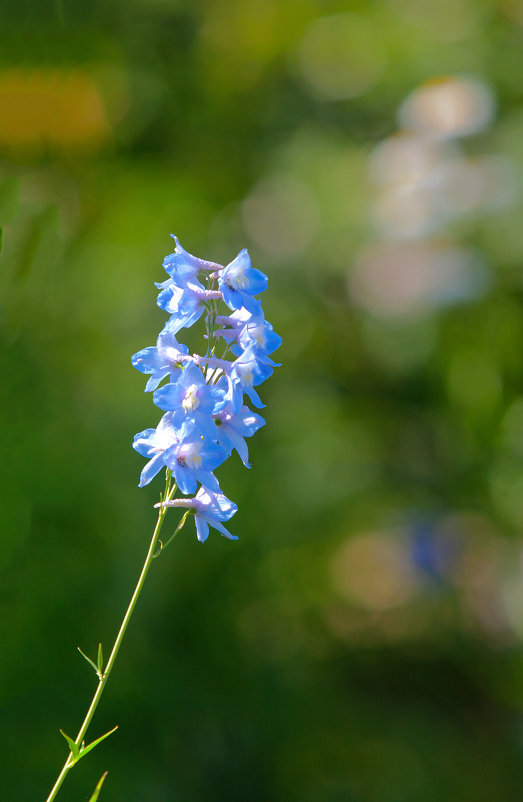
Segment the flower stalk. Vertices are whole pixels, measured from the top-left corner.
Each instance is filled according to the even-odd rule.
[[[144,585],[152,560],[156,556],[155,552],[159,537],[168,507],[162,505],[172,499],[176,490],[176,484],[172,482],[171,472],[167,470],[165,491],[162,497],[162,504],[159,508],[157,520],[142,569],[134,591],[121,624],[108,660],[104,670],[98,676],[98,685],[74,743],[79,751],[81,746],[104,691],[115,662],[133,612]],[[55,799],[60,788],[68,773],[78,761],[75,757],[72,748],[69,753],[62,769],[46,801],[51,802]],[[177,532],[185,522],[186,516],[183,517]]]

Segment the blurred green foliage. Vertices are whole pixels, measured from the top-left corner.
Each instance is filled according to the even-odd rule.
[[[153,342],[165,316],[155,307],[155,289],[172,230],[192,253],[226,263],[244,246],[270,279],[263,309],[285,341],[278,355],[284,365],[263,389],[268,424],[252,442],[253,471],[233,460],[219,472],[222,488],[240,507],[230,527],[241,538],[235,545],[213,533],[203,548],[188,530],[156,563],[88,738],[92,739],[119,723],[119,731],[73,771],[60,795],[64,801],[86,799],[104,770],[111,770],[100,796],[104,800],[302,802],[478,802],[519,798],[523,775],[523,355],[523,230],[520,199],[492,216],[466,218],[455,235],[482,254],[490,280],[483,297],[389,320],[356,307],[347,291],[347,274],[360,248],[373,238],[368,152],[396,129],[396,112],[404,97],[424,81],[445,74],[472,74],[489,84],[497,98],[496,121],[469,148],[506,156],[518,177],[523,167],[523,124],[520,67],[523,14],[518,0],[377,0],[373,3],[306,0],[43,2],[5,0],[2,14],[9,31],[0,54],[0,312],[3,370],[2,417],[0,678],[2,799],[23,802],[45,797],[66,755],[59,729],[77,730],[96,681],[75,647],[93,655],[100,639],[107,654],[139,570],[151,531],[159,485],[136,489],[142,461],[129,447],[133,434],[157,421],[129,355]]]

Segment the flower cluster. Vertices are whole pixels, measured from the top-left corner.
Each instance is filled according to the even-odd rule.
[[[242,250],[230,264],[224,266],[195,257],[183,249],[175,236],[176,248],[162,263],[169,279],[155,285],[160,289],[157,304],[171,315],[158,337],[156,345],[141,350],[132,357],[132,364],[141,372],[149,375],[145,390],[153,393],[153,401],[165,413],[155,429],[147,429],[135,435],[133,448],[149,460],[141,472],[139,487],[147,485],[164,466],[169,470],[180,492],[193,498],[173,498],[164,505],[185,508],[194,513],[197,535],[201,543],[207,539],[210,525],[228,538],[235,539],[222,524],[236,512],[237,506],[223,495],[213,471],[236,450],[245,467],[250,467],[246,438],[252,436],[266,421],[244,404],[244,394],[257,409],[264,407],[255,388],[271,375],[277,364],[269,356],[281,345],[281,339],[265,319],[260,301],[254,297],[267,289],[267,276],[251,267],[247,250]],[[189,354],[187,346],[177,341],[179,331],[192,325],[204,317],[206,350],[204,355]],[[218,314],[221,301],[231,310],[229,315]]]

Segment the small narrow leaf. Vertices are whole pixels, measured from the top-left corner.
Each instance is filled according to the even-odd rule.
[[[89,802],[97,802],[100,791],[104,781],[107,776],[108,772],[106,771],[102,776],[97,784],[97,785],[92,795],[89,800]]]
[[[64,738],[65,738],[72,753],[75,761],[78,759],[79,749],[74,740],[67,735],[64,731],[60,729],[60,731]]]
[[[80,647],[76,647],[80,653],[84,658],[93,668],[98,675],[98,668],[94,662],[82,651]]]
[[[76,759],[78,761],[94,748],[96,746],[118,729],[118,725],[111,730],[100,737],[88,745],[81,748]]]
[[[98,673],[102,675],[103,669],[103,656],[102,645],[103,644],[99,643],[98,650],[98,656],[97,660],[98,668]]]

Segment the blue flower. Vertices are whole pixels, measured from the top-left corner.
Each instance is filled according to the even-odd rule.
[[[267,286],[267,277],[260,271],[251,267],[250,257],[246,249],[243,249],[233,261],[222,270],[219,276],[219,287],[223,294],[223,299],[229,308],[236,310],[244,307],[250,311],[254,311],[257,303],[253,296],[264,291]]]
[[[166,256],[163,262],[163,266],[167,273],[172,277],[176,277],[188,279],[195,279],[202,268],[202,260],[186,251],[180,244],[176,236],[170,235],[175,240],[176,246],[174,252]]]
[[[171,277],[175,277],[189,279],[195,279],[200,272],[205,271],[215,271],[221,269],[221,265],[202,259],[191,254],[182,247],[177,237],[171,234],[171,236],[175,241],[176,245],[174,253],[167,255],[163,262],[163,266],[166,271]]]
[[[163,287],[157,298],[157,305],[171,315],[169,326],[175,333],[182,328],[190,327],[201,317],[205,310],[205,289],[196,278],[179,280],[171,278],[157,286]]]
[[[133,447],[139,454],[150,459],[141,472],[139,487],[143,487],[151,481],[163,467],[167,466],[165,458],[166,453],[178,440],[178,433],[176,428],[173,424],[172,413],[168,413],[162,417],[156,429],[150,428],[143,431],[135,435],[133,443]]]
[[[164,457],[166,466],[171,469],[175,480],[182,493],[187,494],[195,493],[197,482],[210,491],[220,493],[220,488],[217,480],[212,471],[225,461],[228,456],[226,450],[215,442],[204,440],[197,430],[184,429],[182,439],[165,452]]]
[[[202,487],[193,499],[176,499],[163,503],[167,507],[178,507],[190,509],[194,511],[195,524],[198,540],[203,543],[208,538],[209,526],[217,530],[226,537],[232,540],[237,540],[237,537],[233,535],[223,526],[222,522],[227,521],[237,512],[237,505],[228,499],[223,494],[210,492]],[[163,506],[156,503],[156,507]]]
[[[273,361],[267,356],[263,362],[256,352],[254,346],[250,346],[231,366],[230,375],[230,388],[228,396],[234,412],[238,413],[242,405],[243,393],[247,394],[253,404],[258,408],[265,407],[254,387],[266,380],[273,372],[272,368],[267,362]]]
[[[216,336],[222,336],[228,343],[232,344],[232,350],[235,355],[240,355],[241,351],[253,345],[263,353],[270,354],[279,348],[282,342],[281,337],[273,331],[272,325],[265,320],[261,304],[258,300],[252,312],[243,307],[233,312],[229,317],[217,315],[216,322],[225,327],[214,332]]]
[[[216,427],[216,438],[219,444],[226,448],[229,454],[235,449],[239,455],[245,467],[250,468],[251,466],[248,460],[248,448],[244,438],[253,436],[258,429],[265,425],[265,420],[260,416],[253,413],[248,407],[243,406],[236,415],[231,407],[214,415],[214,419]]]
[[[202,371],[193,363],[188,363],[175,382],[166,385],[155,391],[153,398],[154,403],[162,409],[173,411],[174,420],[177,426],[181,428],[186,422],[191,423],[199,430],[200,434],[206,436],[211,439],[215,438],[215,427],[211,415],[223,409],[227,402],[225,392],[216,386],[206,384]]]
[[[142,471],[139,486],[147,485],[164,465],[171,471],[179,491],[195,498],[172,500],[169,506],[186,506],[194,512],[199,540],[206,540],[210,525],[231,537],[222,524],[236,511],[236,506],[225,497],[213,472],[235,449],[245,466],[249,468],[249,452],[246,440],[265,424],[264,419],[244,405],[244,394],[258,409],[264,406],[255,388],[270,376],[277,365],[270,356],[281,344],[281,339],[265,319],[261,303],[255,296],[267,288],[267,276],[252,267],[247,250],[243,250],[226,266],[200,259],[186,251],[175,236],[175,251],[164,258],[163,266],[169,277],[156,285],[159,290],[157,304],[171,315],[159,336],[156,345],[141,350],[132,356],[132,364],[141,372],[149,375],[145,390],[153,392],[153,402],[166,413],[156,429],[147,429],[135,436],[134,448],[149,460]],[[207,344],[205,355],[190,354],[186,345],[179,343],[176,336],[181,329],[191,326],[205,314]],[[227,316],[219,314],[217,301],[223,301],[233,312]],[[225,344],[221,356],[216,352],[220,336]],[[169,382],[160,387],[165,378]]]
[[[174,274],[172,278],[156,285],[161,291],[158,296],[157,301],[158,306],[172,316],[166,326],[175,333],[181,329],[192,326],[204,313],[206,302],[210,300],[222,300],[222,293],[217,290],[206,290],[197,278]]]
[[[154,391],[166,376],[170,376],[170,381],[175,381],[180,371],[180,364],[188,353],[188,347],[178,343],[175,334],[170,330],[165,328],[158,337],[156,347],[150,347],[143,349],[132,356],[131,361],[136,369],[145,374],[152,374],[146,383],[145,392]]]
[[[236,315],[245,322],[237,339],[239,345],[246,351],[252,344],[257,349],[266,354],[271,354],[281,346],[282,339],[273,329],[272,325],[265,320],[260,301],[258,302],[256,312],[247,316],[243,309],[233,313],[232,318]]]

